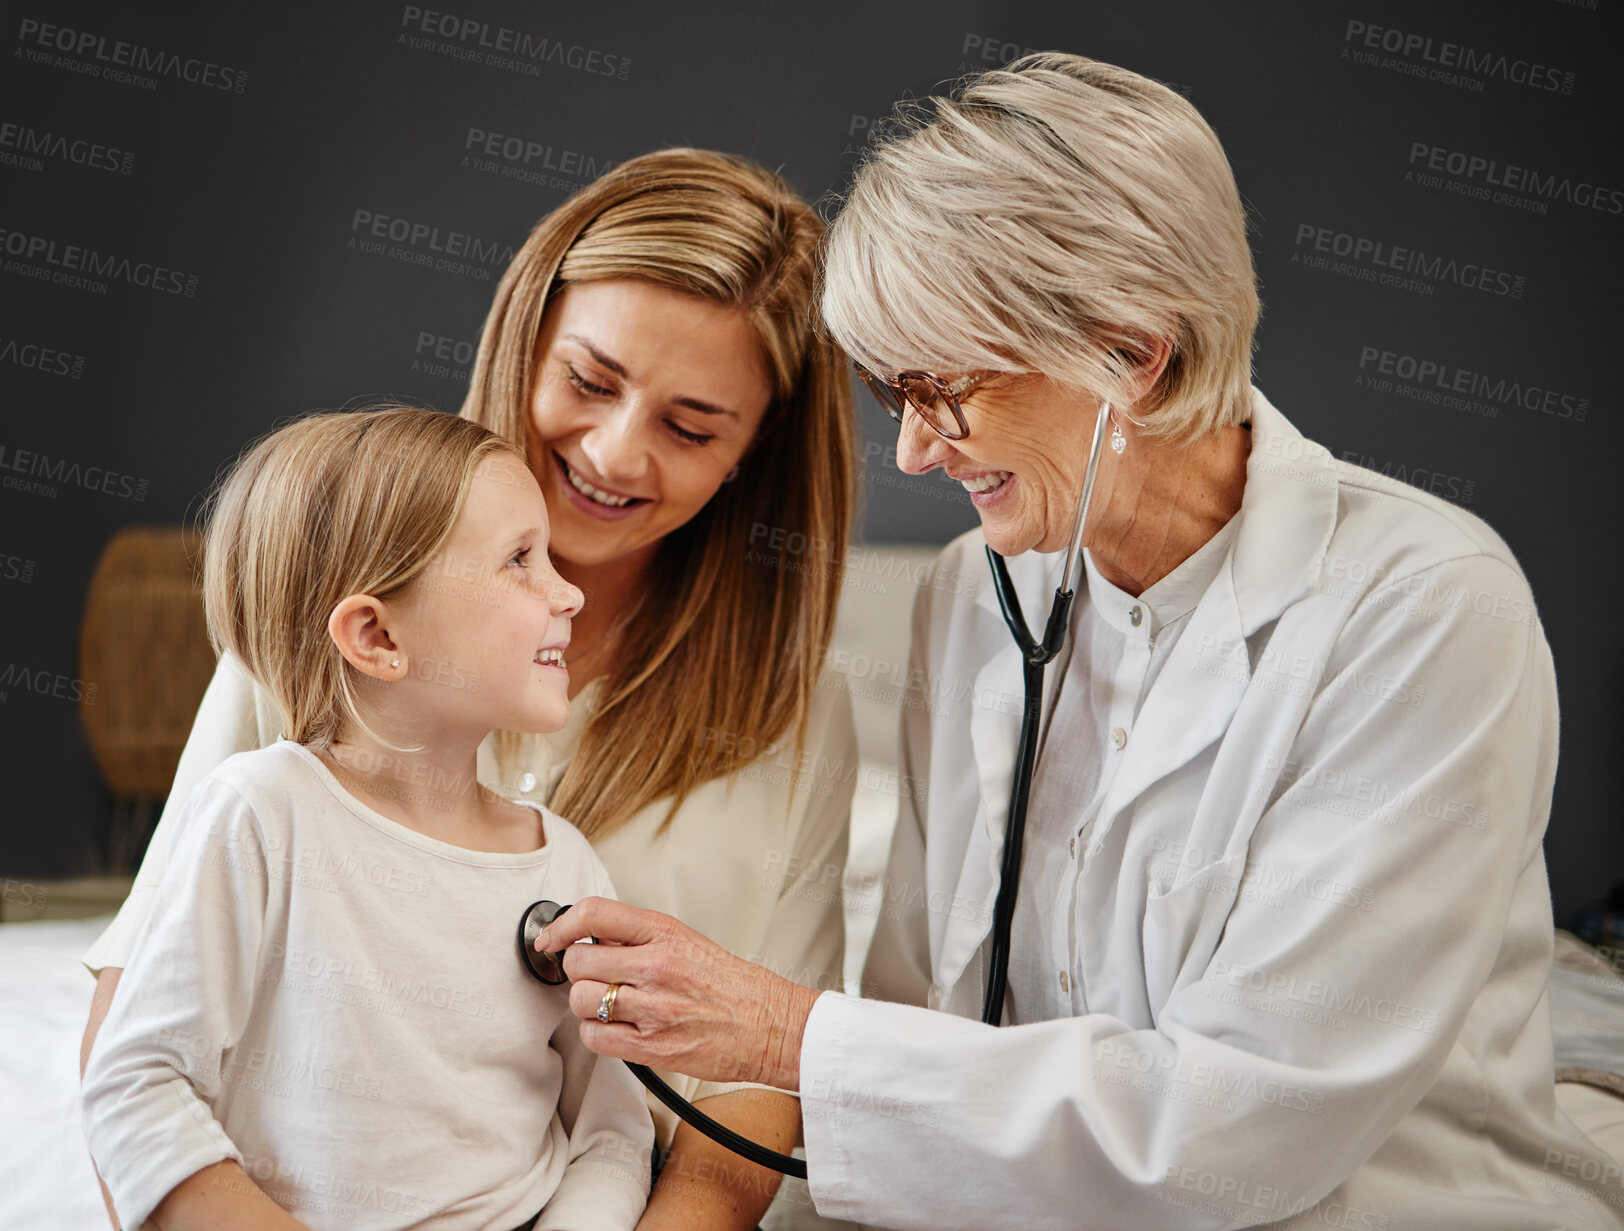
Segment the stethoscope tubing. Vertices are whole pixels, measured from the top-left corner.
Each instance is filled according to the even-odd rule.
[[[1075,594],[1075,570],[1080,568],[1083,537],[1110,415],[1110,404],[1102,401],[1098,414],[1066,559],[1041,643],[1034,638],[1027,625],[1005,559],[988,546],[986,550],[1003,619],[1022,654],[1024,702],[1007,818],[998,892],[995,901],[987,984],[981,1021],[992,1026],[1001,1023],[1006,995],[1013,917],[1019,882],[1027,808],[1036,764],[1045,666],[1058,655],[1063,646]]]

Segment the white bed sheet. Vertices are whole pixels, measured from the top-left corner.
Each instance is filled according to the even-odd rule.
[[[77,1094],[79,1086],[78,1052],[95,983],[78,959],[109,922],[109,918],[11,923],[0,926],[0,1226],[10,1231],[107,1231],[110,1225],[82,1133]]]

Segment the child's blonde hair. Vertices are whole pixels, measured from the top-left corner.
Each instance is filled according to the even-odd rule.
[[[206,507],[203,584],[207,628],[215,653],[231,652],[275,699],[285,720],[283,737],[320,748],[328,746],[348,723],[370,733],[356,705],[355,674],[327,632],[328,616],[344,597],[362,592],[383,600],[399,596],[428,566],[452,531],[478,464],[491,454],[504,453],[525,464],[520,450],[473,421],[437,411],[387,405],[362,411],[316,414],[283,426],[250,446],[213,491]]]

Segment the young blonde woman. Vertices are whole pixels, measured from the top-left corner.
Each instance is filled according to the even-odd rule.
[[[544,803],[589,837],[623,899],[670,914],[801,984],[838,988],[845,940],[838,898],[778,869],[838,870],[844,864],[857,741],[846,694],[819,683],[841,583],[839,547],[804,559],[773,551],[773,543],[844,544],[854,500],[855,428],[844,358],[815,331],[815,263],[821,220],[779,177],[741,159],[695,150],[665,150],[626,162],[541,220],[497,288],[462,415],[521,445],[547,502],[555,564],[586,595],[568,647],[570,722],[553,736],[494,734],[479,747],[478,778],[514,798]],[[640,1228],[753,1227],[773,1197],[779,1177],[739,1160],[653,1105],[659,1145],[669,1151]],[[202,704],[170,795],[176,809],[192,786],[229,755],[276,741],[283,723],[274,703],[225,655]],[[166,808],[127,904],[83,961],[99,978],[83,1049],[87,1055],[162,874],[171,835]],[[797,1099],[756,1085],[705,1083],[667,1072],[665,1078],[712,1116],[772,1148],[787,1150],[797,1139]],[[454,573],[427,580],[478,602]]]

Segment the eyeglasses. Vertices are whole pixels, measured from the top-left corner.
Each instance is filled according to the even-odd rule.
[[[937,433],[949,440],[963,440],[970,432],[959,403],[974,389],[989,379],[990,374],[966,376],[950,384],[934,374],[921,371],[905,371],[890,379],[880,377],[861,364],[853,362],[854,369],[892,419],[901,424],[910,406]]]

